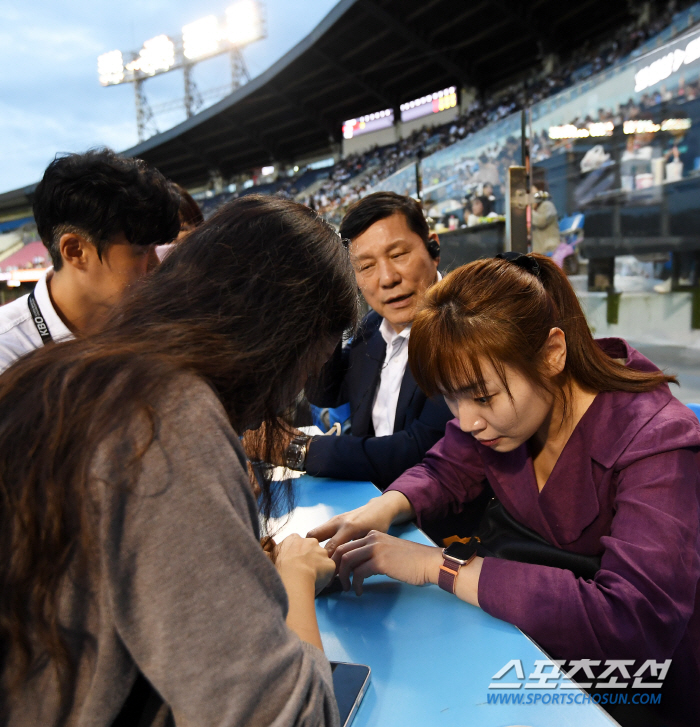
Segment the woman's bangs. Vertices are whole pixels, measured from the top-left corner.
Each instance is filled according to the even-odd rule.
[[[439,393],[449,398],[453,398],[458,395],[467,391],[474,396],[485,396],[487,392],[480,361],[473,348],[468,347],[462,342],[455,342],[452,346],[440,351],[437,357],[436,374],[436,387]]]
[[[469,389],[477,396],[484,396],[486,388],[480,361],[484,353],[468,343],[472,338],[464,328],[464,320],[458,331],[453,321],[446,321],[444,316],[423,315],[414,323],[409,341],[409,365],[419,387],[429,396],[440,394],[450,397]]]

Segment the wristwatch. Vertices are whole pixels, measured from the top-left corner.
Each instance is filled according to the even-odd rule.
[[[311,437],[306,435],[297,435],[293,437],[286,450],[285,457],[285,465],[288,469],[298,471],[305,471],[305,466],[308,448]]]
[[[466,543],[458,542],[453,543],[443,550],[443,563],[440,567],[438,582],[439,587],[448,592],[454,594],[455,590],[456,578],[461,567],[470,563],[478,554],[478,550],[480,542],[478,537],[470,537]]]

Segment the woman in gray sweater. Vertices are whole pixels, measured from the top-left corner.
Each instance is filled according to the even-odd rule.
[[[266,475],[256,503],[238,435],[264,423],[271,453],[280,425],[277,415],[296,397],[308,375],[316,372],[356,317],[356,289],[348,255],[334,231],[308,208],[278,199],[248,196],[231,203],[186,238],[149,278],[130,292],[103,329],[80,339],[35,350],[0,376],[0,725],[221,725],[338,725],[329,664],[323,653],[314,608],[314,593],[331,579],[335,566],[316,541],[290,536],[278,546],[274,565],[260,544],[260,526],[284,492],[274,492]]]

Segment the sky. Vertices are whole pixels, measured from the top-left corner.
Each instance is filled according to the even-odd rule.
[[[110,50],[137,51],[146,40],[160,34],[178,35],[183,25],[210,14],[222,16],[232,0],[123,0],[108,2],[101,0],[0,0],[0,193],[38,182],[45,168],[57,152],[78,152],[102,144],[120,151],[137,143],[133,84],[102,88],[97,77],[97,56]],[[248,47],[243,53],[251,76],[255,78],[309,33],[335,5],[337,0],[263,0],[268,37]],[[182,71],[175,71],[146,81],[143,87],[152,108],[183,98]],[[201,93],[230,83],[230,62],[226,55],[200,63],[194,70],[194,79]],[[160,132],[185,119],[184,110],[155,113]]]

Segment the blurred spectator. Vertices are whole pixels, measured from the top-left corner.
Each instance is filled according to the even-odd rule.
[[[472,181],[479,182],[492,185],[500,183],[500,178],[498,168],[485,154],[482,154],[479,159],[479,168],[472,178]]]
[[[485,199],[489,201],[491,205],[490,211],[495,209],[496,197],[494,193],[494,187],[491,183],[487,183],[483,185],[483,190],[482,195]]]
[[[170,186],[176,192],[179,197],[179,206],[178,217],[180,225],[180,230],[177,237],[174,242],[158,246],[156,249],[157,257],[162,261],[178,242],[185,238],[190,232],[204,222],[204,216],[198,204],[188,192],[182,187],[176,183],[171,181]]]
[[[544,184],[540,183],[540,187],[533,185],[532,206],[532,252],[551,255],[556,250],[560,243],[558,219],[557,211],[547,192],[543,189]]]
[[[468,202],[469,210],[468,214],[466,217],[466,224],[471,227],[480,223],[480,219],[483,215],[483,203],[480,198],[474,197]]]
[[[198,204],[186,190],[176,183],[171,182],[172,187],[176,190],[180,198],[179,211],[178,215],[180,223],[180,232],[176,240],[182,239],[188,233],[204,222],[204,218],[202,212]]]
[[[488,222],[497,218],[498,216],[491,208],[491,202],[486,196],[474,196],[469,202],[469,212],[466,216],[466,222],[467,226],[472,226]]]

